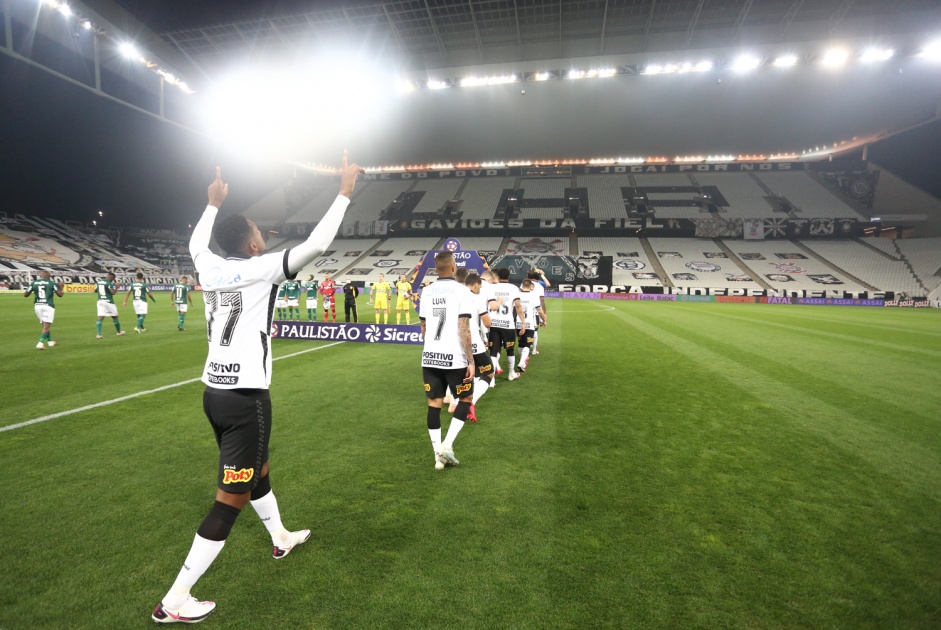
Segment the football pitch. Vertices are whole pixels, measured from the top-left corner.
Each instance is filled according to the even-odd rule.
[[[251,507],[241,514],[223,551],[192,593],[219,604],[205,628],[938,628],[941,624],[941,314],[936,310],[549,300],[549,321],[526,375],[511,384],[504,373],[478,405],[479,424],[468,423],[454,445],[461,466],[435,472],[426,426],[418,346],[275,340],[271,477],[286,528],[312,528],[312,539],[282,561],[272,560],[269,536]],[[0,294],[2,340],[0,428],[118,398],[122,401],[0,432],[0,457],[6,477],[0,516],[0,629],[150,627],[150,612],[172,583],[215,493],[217,449],[201,406],[200,376],[207,346],[199,293],[181,333],[167,295],[158,293],[144,334],[116,337],[109,319],[96,341],[94,297],[68,296],[57,304],[53,349],[36,351],[40,330],[29,299]],[[132,310],[120,308],[125,329],[134,328]],[[371,308],[360,298],[361,321],[373,321]]]

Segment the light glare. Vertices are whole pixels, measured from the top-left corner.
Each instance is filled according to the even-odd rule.
[[[830,68],[839,68],[847,63],[849,56],[846,50],[835,48],[834,49],[830,49],[825,52],[821,61],[824,66]]]
[[[796,65],[798,61],[798,56],[791,54],[786,54],[788,55],[783,55],[776,58],[772,64],[776,67],[792,67]]]
[[[746,72],[758,68],[761,63],[760,59],[751,55],[741,55],[732,64],[731,69],[737,72]]]
[[[861,61],[870,63],[873,62],[886,61],[890,59],[894,56],[894,50],[890,49],[870,48],[865,50],[861,56]]]

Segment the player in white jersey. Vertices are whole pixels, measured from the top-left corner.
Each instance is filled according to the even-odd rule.
[[[494,380],[494,371],[486,339],[486,332],[490,325],[490,304],[493,300],[482,294],[481,289],[483,283],[480,276],[475,273],[469,273],[465,280],[465,284],[475,297],[476,308],[471,318],[471,340],[475,369],[475,377],[472,402],[468,418],[477,423],[476,406],[477,402],[491,386]]]
[[[538,295],[533,289],[535,283],[531,279],[526,278],[521,285],[520,300],[526,322],[535,322],[545,315],[541,306]],[[519,338],[520,357],[519,368],[521,372],[525,372],[527,367],[531,348],[534,342],[536,328],[534,324],[530,329],[520,333]]]
[[[427,426],[435,456],[435,470],[441,470],[447,465],[459,464],[453,452],[453,444],[468,416],[473,394],[474,359],[471,344],[470,320],[475,308],[473,293],[453,278],[456,268],[453,253],[441,250],[434,258],[438,279],[423,291],[419,313],[423,342],[422,363],[424,387],[428,401]],[[449,388],[459,399],[445,439],[441,439],[441,413],[444,395]]]
[[[545,291],[551,284],[541,269],[537,268],[532,270],[528,274],[528,278],[533,280],[533,291],[539,298],[542,313],[538,320],[532,326],[534,331],[532,349],[532,354],[539,355],[538,345],[539,335],[539,328],[547,326],[546,314]]]
[[[191,588],[216,558],[242,509],[250,502],[272,537],[274,559],[282,558],[311,535],[308,529],[292,532],[283,527],[276,499],[269,480],[268,444],[272,417],[269,391],[272,364],[270,337],[273,304],[278,285],[300,270],[329,247],[341,224],[360,167],[347,164],[347,153],[343,153],[340,194],[306,241],[288,251],[266,254],[264,240],[256,225],[241,215],[230,215],[214,226],[216,215],[229,190],[217,167],[215,180],[208,189],[209,203],[191,236],[190,249],[204,294],[209,349],[202,378],[207,387],[203,395],[203,408],[216,437],[220,452],[216,501],[198,529],[191,548],[174,583],[153,612],[152,619],[158,623],[195,623],[207,617],[215,608],[214,602],[200,602],[190,595]],[[229,257],[225,259],[213,253],[209,247],[211,235]]]
[[[519,288],[509,282],[510,273],[508,268],[502,268],[496,271],[500,281],[493,289],[493,298],[500,300],[500,306],[495,310],[491,311],[490,353],[495,370],[498,369],[501,350],[506,348],[509,375],[508,380],[512,381],[520,377],[515,368],[515,353],[517,342],[517,333],[526,333],[527,325],[519,298]]]
[[[499,281],[495,272],[491,270],[486,270],[481,275],[481,285],[480,294],[486,298],[490,307],[489,315],[493,315],[495,311],[499,309],[503,302],[502,298],[496,297],[494,292]],[[487,344],[487,352],[489,353],[492,346],[491,329],[489,324],[484,332],[484,338]],[[496,384],[496,375],[503,373],[499,365],[499,356],[498,360],[494,367],[495,369],[492,382],[490,386],[492,389]]]

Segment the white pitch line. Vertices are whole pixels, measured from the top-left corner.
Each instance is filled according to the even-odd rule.
[[[9,431],[69,415],[129,400],[134,398],[159,392],[200,381],[202,378],[194,378],[149,390],[143,391],[109,400],[37,418],[11,425],[0,427],[0,432]],[[345,343],[343,340],[325,345],[300,351],[274,358],[273,361],[284,359],[311,352],[316,351],[340,344]]]

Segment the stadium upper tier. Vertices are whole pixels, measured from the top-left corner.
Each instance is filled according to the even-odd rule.
[[[564,177],[510,177],[501,175],[437,178],[434,173],[391,179],[365,179],[356,187],[345,223],[385,220],[392,222],[440,217],[476,220],[511,219],[563,219],[569,217],[604,220],[626,218],[640,211],[652,218],[697,220],[711,217],[725,219],[786,218],[867,220],[864,207],[836,184],[811,171],[708,172],[693,171],[657,173],[574,174]],[[322,218],[336,194],[336,181],[329,177],[315,177],[303,184],[294,183],[284,191],[271,193],[251,207],[246,214],[271,223],[315,223]]]

